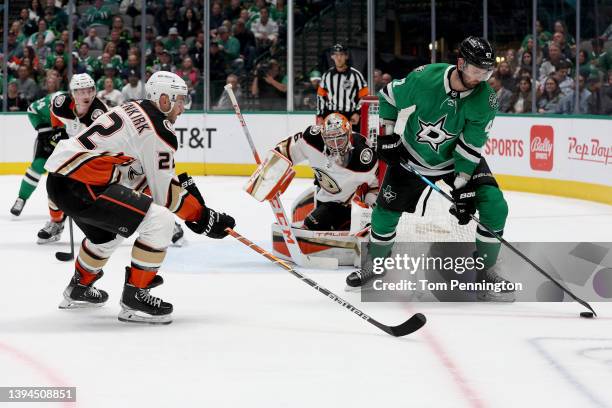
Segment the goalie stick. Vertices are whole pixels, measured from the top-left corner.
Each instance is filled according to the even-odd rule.
[[[296,264],[302,267],[322,269],[338,269],[338,260],[334,258],[312,257],[303,254],[300,249],[296,238],[281,202],[279,193],[269,201],[278,224],[282,227],[283,238],[292,259]],[[229,84],[225,86],[225,90],[230,98],[235,112],[252,151],[256,163],[260,164],[261,160],[256,148],[241,111],[231,85]]]
[[[65,262],[70,261],[74,259],[74,248],[73,227],[72,219],[73,218],[69,217],[69,223],[70,241],[71,251],[69,252],[63,252],[59,251],[55,253],[55,256],[57,260]]]
[[[233,237],[256,252],[278,265],[336,303],[342,306],[362,319],[391,335],[397,337],[408,335],[418,330],[426,324],[426,318],[422,313],[417,313],[400,325],[394,326],[388,326],[379,322],[366,314],[332,292],[294,269],[289,264],[265,250],[232,229],[227,228],[226,232]]]
[[[507,241],[500,235],[487,226],[481,223],[479,219],[473,214],[469,216],[483,229],[494,236],[498,240],[513,252],[524,260],[540,273],[548,279],[577,302],[592,312],[596,317],[597,315],[593,308],[585,301],[578,297],[529,258]],[[424,176],[420,174],[421,173],[408,163],[400,163],[402,167],[414,174],[418,177],[433,189],[442,195],[445,199],[454,204],[453,198],[443,191],[440,187]]]

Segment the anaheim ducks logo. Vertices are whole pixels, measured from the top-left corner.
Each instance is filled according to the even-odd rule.
[[[101,109],[95,109],[92,114],[91,116],[92,120],[94,120],[96,119],[104,113]]]
[[[130,165],[128,172],[128,179],[132,181],[136,179],[138,177],[144,175],[144,171],[141,166],[140,171],[131,166]]]
[[[167,130],[171,131],[170,132],[174,133],[173,126],[169,120],[165,119],[164,118],[163,123]]]
[[[417,142],[429,144],[431,148],[437,152],[439,149],[440,145],[456,136],[447,132],[444,128],[446,117],[446,115],[439,119],[434,123],[425,122],[420,119],[418,119],[420,130],[416,135]]]
[[[57,107],[61,107],[63,104],[66,98],[66,96],[65,94],[61,94],[57,96],[56,96],[54,100],[54,105]]]
[[[366,165],[372,162],[373,157],[373,153],[371,149],[369,148],[365,148],[360,154],[360,159],[361,163],[366,164]]]

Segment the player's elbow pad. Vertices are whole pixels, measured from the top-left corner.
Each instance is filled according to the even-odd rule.
[[[282,194],[287,188],[295,175],[295,171],[293,170],[291,161],[276,150],[270,150],[265,159],[251,176],[244,187],[244,190],[259,201],[269,200],[273,198],[278,194]]]

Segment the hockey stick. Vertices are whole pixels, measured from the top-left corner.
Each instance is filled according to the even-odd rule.
[[[276,219],[282,230],[283,234],[283,238],[292,259],[298,266],[323,269],[338,269],[338,260],[334,258],[314,257],[310,257],[302,253],[299,247],[298,242],[293,232],[285,211],[280,200],[280,195],[278,194],[269,201]],[[229,96],[236,114],[252,151],[256,163],[260,164],[261,160],[254,143],[239,106],[231,85],[227,84],[225,89]]]
[[[74,259],[74,247],[73,226],[72,219],[73,218],[69,217],[69,223],[70,241],[71,251],[69,252],[63,252],[59,251],[55,253],[55,257],[60,261],[70,261]]]
[[[394,326],[388,326],[381,323],[367,315],[352,305],[329,290],[323,287],[316,282],[308,278],[293,268],[287,263],[279,258],[268,252],[232,229],[227,228],[226,232],[239,241],[261,255],[278,265],[298,278],[324,295],[353,313],[362,319],[391,335],[397,337],[408,335],[418,330],[426,324],[426,318],[422,313],[417,313],[400,325]]]
[[[480,222],[480,221],[474,214],[470,215],[471,219],[477,223],[479,227],[485,230],[492,235],[509,249],[528,263],[536,270],[547,278],[563,291],[569,295],[573,299],[580,304],[591,311],[596,317],[597,315],[593,308],[585,301],[578,297],[558,281],[536,264],[530,259],[507,241],[500,235],[487,226]],[[453,198],[443,191],[440,187],[424,176],[420,174],[421,173],[408,163],[404,163],[400,163],[402,167],[416,175],[434,190],[441,194],[445,199],[454,204]]]

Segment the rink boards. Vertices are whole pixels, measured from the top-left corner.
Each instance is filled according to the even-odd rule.
[[[491,128],[489,141],[482,150],[502,187],[506,189],[572,197],[612,204],[612,120],[597,117],[549,116],[530,115],[524,116],[499,115]],[[238,121],[233,113],[202,113],[190,112],[180,117],[175,127],[179,144],[176,159],[179,170],[186,170],[195,175],[249,175],[255,168],[252,155]],[[0,134],[0,174],[19,174],[24,172],[31,160],[35,134],[25,114],[3,114],[2,119],[2,130]],[[314,121],[314,114],[252,113],[244,116],[258,150],[262,152],[272,147],[280,140],[303,130]],[[313,176],[306,166],[298,166],[298,176],[307,177]]]

